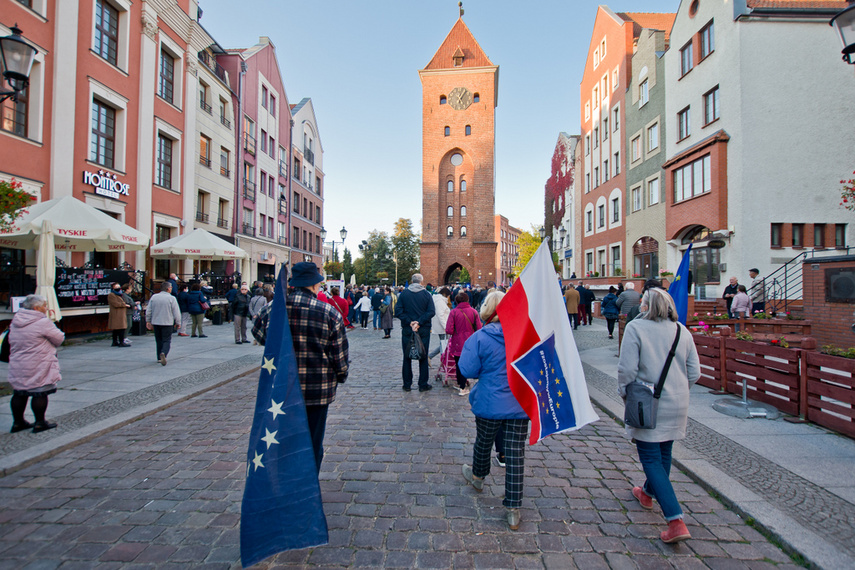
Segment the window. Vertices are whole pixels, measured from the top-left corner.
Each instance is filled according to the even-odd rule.
[[[608,118],[604,118],[602,122],[603,123],[602,127],[603,133],[603,141],[608,140],[609,135],[608,122]]]
[[[599,167],[595,167],[594,170],[594,177],[593,184],[595,188],[600,185],[599,171]]]
[[[585,181],[586,179],[585,186],[585,191],[586,193],[590,192],[591,188],[591,182],[590,173],[586,173],[585,176]]]
[[[612,201],[612,220],[614,224],[620,222],[620,199],[615,197]]]
[[[693,67],[693,50],[692,43],[691,41],[683,47],[680,51],[681,59],[681,76],[685,76]]]
[[[465,128],[465,136],[470,136],[471,134],[471,127],[470,125],[466,125]]]
[[[603,182],[607,182],[609,180],[610,176],[610,172],[609,163],[608,159],[607,159],[603,161]]]
[[[700,31],[700,59],[702,60],[710,55],[714,50],[714,43],[713,22],[711,22]]]
[[[719,91],[719,87],[717,86],[704,95],[704,124],[707,125],[720,118]]]
[[[609,93],[608,84],[608,75],[604,75],[601,80],[601,83],[602,97],[605,98],[607,97]]]
[[[590,143],[590,135],[586,135],[585,140],[585,152],[586,156],[590,155],[591,148]]]
[[[454,210],[453,206],[448,206],[447,209],[447,216],[449,217],[453,217],[453,214]]]
[[[804,224],[792,224],[792,247],[804,247]]]
[[[264,171],[260,171],[259,189],[262,195],[267,195],[267,176]]]
[[[466,208],[466,206],[461,206],[460,211],[460,216],[462,217],[466,217],[467,213]]]
[[[268,145],[268,137],[266,131],[263,129],[261,129],[260,134],[261,153],[267,153]]]
[[[477,103],[480,102],[480,94],[478,93],[474,93],[473,98],[473,103]]]
[[[590,233],[593,229],[593,211],[587,211],[586,214],[586,231]]]
[[[599,85],[595,85],[593,88],[592,93],[592,98],[594,106],[594,109],[598,109],[600,105],[599,89]]]
[[[299,181],[300,180],[301,166],[300,160],[296,157],[294,160],[294,165],[293,174],[295,178]]]
[[[589,273],[593,271],[593,252],[587,252],[586,255],[586,269]]]
[[[316,222],[320,224],[321,222],[321,212],[320,207],[321,206],[317,205],[315,206]]]
[[[631,145],[631,158],[632,162],[639,160],[641,156],[640,147],[640,136],[632,138]]]
[[[587,122],[590,118],[590,101],[586,101],[585,106],[585,119]]]
[[[209,87],[200,81],[199,86],[199,98],[200,108],[207,112],[208,114],[212,114],[212,106],[208,103],[209,95]]]
[[[690,136],[690,107],[687,107],[678,113],[678,140],[682,140]]]
[[[114,168],[115,150],[115,141],[116,111],[97,100],[93,100],[92,115],[92,139],[89,160],[109,168]]]
[[[444,136],[450,136],[450,128],[449,126],[445,126],[444,129]]]
[[[270,136],[269,135],[268,144],[268,154],[270,157],[275,159],[275,150],[276,146],[274,137]]]
[[[440,95],[439,104],[442,105],[443,105],[447,103],[447,97],[443,95],[441,97]]]
[[[597,150],[599,143],[599,128],[595,126],[593,133],[593,148]]]
[[[28,132],[27,121],[29,106],[29,95],[30,87],[18,93],[15,99],[10,98],[0,104],[0,110],[2,110],[2,117],[0,117],[0,129],[11,132],[19,136],[26,137]]]
[[[659,203],[660,199],[660,181],[658,177],[647,182],[648,196],[648,205],[654,205]]]
[[[647,140],[648,138],[647,151],[649,152],[658,148],[659,144],[659,127],[658,123],[656,123],[647,129]]]
[[[299,214],[300,210],[300,202],[301,204],[300,196],[299,194],[295,192],[294,195],[292,204],[293,206],[293,211],[298,214]]]
[[[222,124],[228,128],[231,128],[231,124],[227,116],[227,105],[226,100],[220,99],[219,108],[220,120],[221,124]]]
[[[617,272],[615,271],[621,269],[621,263],[620,246],[614,246],[611,248],[612,264],[612,276]]]
[[[453,180],[449,180],[447,183],[447,191],[449,192],[453,192],[454,190],[454,184]]]
[[[272,116],[276,117],[276,97],[272,94],[270,94],[270,109],[269,109]]]
[[[268,194],[270,197],[274,197],[275,188],[275,184],[274,177],[269,175],[268,180]]]
[[[175,61],[170,53],[162,49],[160,56],[160,71],[158,95],[169,103],[173,103],[174,89],[174,73]]]
[[[825,224],[814,224],[814,248],[825,248]]]
[[[835,224],[835,248],[846,248],[846,228],[847,224]]]
[[[211,159],[210,154],[211,150],[211,139],[205,136],[200,134],[200,150],[199,163],[210,168],[211,166]]]
[[[619,107],[616,107],[613,111],[613,121],[612,119],[613,127],[613,131],[617,132],[619,130],[620,118],[620,111]]]
[[[711,191],[710,155],[706,155],[683,167],[676,169],[673,174],[674,178],[674,203]]]
[[[605,205],[602,204],[598,206],[597,213],[597,218],[598,220],[597,225],[600,229],[605,226],[605,220],[606,214],[605,209]]]
[[[103,0],[96,0],[95,13],[95,45],[93,51],[100,56],[112,64],[117,66],[118,60],[118,35],[119,11]]]
[[[261,97],[261,104],[263,108],[267,109],[268,107],[268,89],[264,86],[262,86]]]
[[[230,176],[230,170],[229,172],[230,164],[230,152],[228,149],[221,147],[220,164],[220,171],[221,175],[228,177]]]
[[[631,207],[633,212],[638,211],[642,208],[642,194],[641,187],[631,189]]]
[[[620,163],[620,153],[619,151],[614,153],[614,161],[613,159],[614,167],[614,174],[615,176],[619,175],[621,170]]]
[[[453,226],[447,226],[447,237],[450,238],[454,236],[454,231]]]
[[[466,226],[461,226],[460,231],[460,237],[466,237],[467,233],[467,229]]]
[[[606,39],[605,37],[601,40],[600,49],[600,56],[601,58],[605,58],[606,54]]]
[[[599,47],[598,47],[594,49],[593,64],[595,70],[598,66],[600,62],[600,56]]]
[[[461,192],[465,192],[467,188],[467,185],[466,180],[461,180],[460,183],[460,190]]]
[[[639,107],[645,105],[649,100],[649,84],[646,78],[639,86]]]
[[[165,188],[172,189],[172,151],[173,141],[162,134],[158,134],[157,147],[157,156],[156,158],[157,164],[155,184]]]

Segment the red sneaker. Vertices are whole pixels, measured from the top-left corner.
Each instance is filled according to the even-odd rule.
[[[633,495],[644,509],[651,510],[653,507],[653,500],[650,496],[645,493],[641,487],[633,487],[632,492]]]
[[[689,531],[682,519],[669,520],[668,529],[660,534],[660,537],[663,542],[671,544],[691,538]]]

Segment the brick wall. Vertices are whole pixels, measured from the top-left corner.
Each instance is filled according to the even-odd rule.
[[[819,346],[830,344],[840,347],[846,348],[855,346],[855,332],[851,329],[855,319],[855,303],[826,302],[826,269],[833,269],[844,268],[855,272],[855,256],[834,257],[830,260],[813,259],[803,264],[803,314],[804,318],[812,321],[812,336],[816,339]]]

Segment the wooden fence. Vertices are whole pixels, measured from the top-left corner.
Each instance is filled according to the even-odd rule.
[[[805,419],[855,438],[855,397],[855,360],[807,351],[799,351],[804,353],[804,385],[801,392],[805,394],[802,404],[802,414]]]

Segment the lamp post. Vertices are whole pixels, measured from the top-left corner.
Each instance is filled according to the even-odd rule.
[[[336,243],[341,243],[343,247],[348,232],[344,226],[343,226],[340,232],[341,241],[331,240],[332,245],[332,249],[333,261],[337,261],[336,255],[336,251],[335,247]],[[323,228],[319,231],[322,241],[326,242],[325,238],[326,238],[328,232]]]
[[[855,60],[853,60],[853,53],[855,53],[855,5],[852,5],[838,13],[830,20],[829,24],[837,30],[840,36],[844,47],[842,51],[842,59],[850,64],[855,64]]]
[[[11,91],[0,91],[0,102],[10,98],[16,100],[17,94],[27,88],[32,67],[37,50],[22,38],[22,32],[16,25],[11,28],[12,35],[0,38],[0,58],[2,62],[3,76],[12,89]]]

